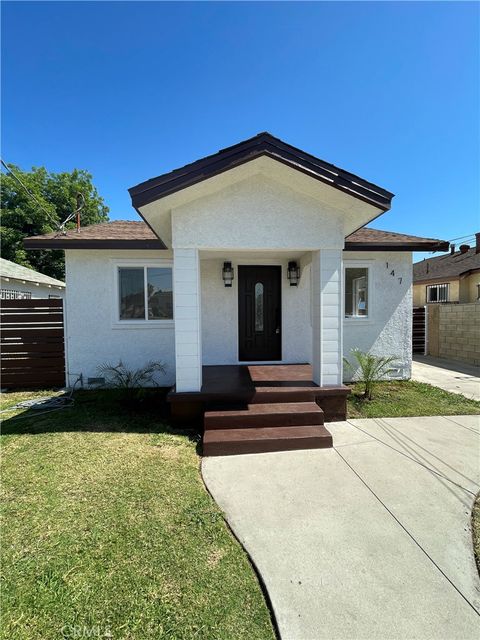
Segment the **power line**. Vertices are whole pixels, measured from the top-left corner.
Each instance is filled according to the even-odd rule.
[[[462,240],[467,239],[467,240],[475,238],[475,234],[473,232],[472,234],[464,236],[451,239],[449,242],[453,242],[455,240]]]
[[[51,212],[44,208],[44,207],[37,199],[33,194],[26,186],[9,166],[5,163],[3,159],[0,158],[0,162],[4,167],[15,179],[22,187],[28,195],[37,205],[48,217],[53,224],[59,229],[60,227],[58,221],[53,218]]]

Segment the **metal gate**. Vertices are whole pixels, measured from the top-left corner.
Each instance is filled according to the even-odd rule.
[[[0,383],[2,388],[54,387],[65,385],[65,363],[64,340],[63,300],[59,299],[19,299],[1,301],[0,323],[1,333],[0,345],[1,367],[1,378]]]
[[[425,355],[426,351],[426,307],[422,306],[423,307],[414,307],[413,310],[412,335],[412,350],[413,354],[418,354]]]

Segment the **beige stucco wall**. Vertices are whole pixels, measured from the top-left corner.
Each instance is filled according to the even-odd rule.
[[[478,290],[476,286],[480,284],[480,271],[468,276],[460,280],[459,295],[459,301],[462,303],[472,303],[477,301]]]
[[[449,283],[449,302],[458,302],[460,295],[460,288],[458,280],[438,279],[430,282],[427,284],[438,284]],[[413,306],[424,306],[426,303],[426,293],[427,283],[421,283],[413,285]]]

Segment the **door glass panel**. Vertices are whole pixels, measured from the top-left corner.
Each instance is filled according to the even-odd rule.
[[[255,332],[262,332],[264,329],[264,287],[262,283],[255,283]]]

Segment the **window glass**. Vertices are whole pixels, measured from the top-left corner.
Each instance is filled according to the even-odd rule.
[[[255,286],[255,331],[260,332],[264,330],[264,287],[262,283],[256,283]]]
[[[345,268],[345,317],[368,317],[368,268]]]
[[[148,319],[173,319],[172,269],[168,268],[156,268],[147,268],[147,284],[148,306]]]
[[[433,303],[434,302],[447,302],[449,295],[449,283],[442,283],[444,284],[431,285],[427,285],[427,302]]]
[[[120,320],[137,319],[145,319],[145,302],[144,279],[144,270],[141,266],[140,268],[119,268],[119,287],[120,309]]]

